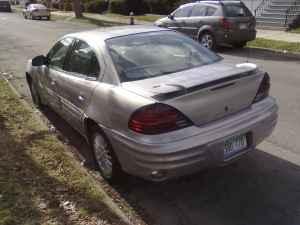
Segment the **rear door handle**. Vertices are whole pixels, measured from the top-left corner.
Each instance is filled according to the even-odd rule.
[[[79,95],[78,98],[79,101],[84,101],[85,99],[83,96]]]
[[[56,81],[52,80],[51,83],[52,86],[55,86],[56,85]]]

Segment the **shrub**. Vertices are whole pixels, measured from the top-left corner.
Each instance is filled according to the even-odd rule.
[[[191,0],[144,0],[146,3],[149,9],[150,14],[151,13],[162,14],[169,14],[179,6],[186,3],[191,2],[193,1]]]
[[[143,14],[147,12],[148,12],[148,8],[144,0],[110,0],[110,4],[109,9],[112,13],[117,13],[127,15],[132,11],[137,15]]]
[[[73,8],[70,0],[65,0],[64,3],[64,11],[72,11],[72,7]]]
[[[91,0],[93,1],[89,1],[84,4],[84,7],[86,12],[97,13],[101,13],[107,10],[108,8],[108,3],[104,0]]]
[[[109,7],[109,11],[114,13],[127,14],[128,10],[125,3],[125,0],[111,0],[110,3]]]
[[[292,22],[291,24],[290,22],[288,29],[290,30],[291,29],[295,29],[300,27],[300,15],[298,15]]]

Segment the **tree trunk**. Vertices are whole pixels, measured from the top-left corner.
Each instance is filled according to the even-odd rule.
[[[82,12],[81,1],[79,0],[73,0],[73,8],[75,15],[76,18],[81,18],[83,17]]]

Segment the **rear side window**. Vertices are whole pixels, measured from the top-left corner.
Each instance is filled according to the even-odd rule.
[[[224,6],[224,10],[226,17],[247,17],[251,16],[251,13],[244,5],[240,4],[227,4],[225,5]]]
[[[173,15],[178,18],[179,17],[187,17],[191,14],[192,6],[184,6],[186,7],[182,7],[175,11],[175,13]]]
[[[206,16],[213,16],[215,14],[217,9],[214,7],[207,7]]]
[[[66,70],[70,72],[72,72],[90,77],[98,77],[100,70],[99,64],[96,56],[91,47],[86,43],[82,41],[78,41],[74,50],[71,52],[69,61],[66,65]]]
[[[192,11],[191,16],[193,17],[197,17],[206,16],[206,8],[205,6],[197,5],[192,9]]]

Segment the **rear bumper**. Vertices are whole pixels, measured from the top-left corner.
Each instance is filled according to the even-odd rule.
[[[32,12],[32,16],[37,17],[49,17],[50,16],[50,12],[43,12],[35,11],[37,12]]]
[[[231,162],[247,152],[254,150],[256,146],[271,134],[277,122],[278,113],[277,115],[278,108],[275,99],[269,97],[264,100],[255,104],[249,109],[226,118],[213,122],[201,127],[191,128],[195,131],[194,135],[177,141],[160,144],[142,143],[122,135],[112,130],[104,130],[109,138],[121,164],[123,170],[130,174],[154,181],[160,181],[193,173],[209,167],[221,166]],[[228,138],[241,134],[247,134],[248,142],[248,147],[242,151],[228,159],[224,160],[224,143]]]
[[[244,29],[246,30],[232,31],[221,31],[223,30],[218,31],[216,35],[217,43],[222,44],[232,44],[246,42],[250,41],[255,40],[256,36],[256,30],[248,30]]]

